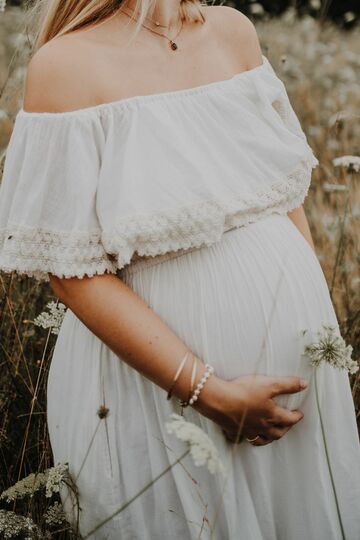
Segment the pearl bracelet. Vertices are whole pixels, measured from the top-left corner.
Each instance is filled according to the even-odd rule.
[[[185,401],[181,401],[181,407],[185,407],[189,405],[193,405],[197,400],[199,395],[207,380],[214,371],[214,368],[210,365],[206,363],[205,365],[206,369],[204,373],[196,387],[196,388],[193,394],[190,399],[186,402]]]

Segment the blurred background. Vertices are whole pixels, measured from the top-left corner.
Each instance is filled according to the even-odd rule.
[[[316,247],[316,251],[327,281],[343,337],[353,348],[353,359],[360,359],[360,181],[360,0],[317,0],[299,1],[279,0],[241,1],[217,2],[235,7],[250,17],[256,26],[263,51],[286,86],[291,102],[320,164],[314,171],[311,185],[304,205]],[[45,418],[46,402],[46,379],[56,335],[35,326],[34,320],[54,298],[47,284],[38,284],[28,277],[0,274],[0,492],[28,474],[52,465]],[[23,11],[20,0],[8,0],[5,11],[0,13],[0,174],[17,111],[22,105],[23,82],[31,52],[31,39],[24,25]],[[358,420],[360,426],[360,374],[349,375]],[[43,514],[44,500],[34,498],[31,511],[32,515]],[[358,166],[335,166],[334,159],[352,155],[351,161]],[[69,538],[66,534],[53,532],[51,538]],[[36,388],[36,396],[32,393],[31,388]]]
[[[323,1],[319,0],[270,0],[256,1],[240,0],[232,2],[225,2],[225,4],[230,5],[239,9],[244,13],[258,17],[271,16],[277,16],[282,14],[289,8],[293,8],[299,16],[307,14],[319,19],[329,18],[335,21],[343,27],[350,27],[354,25],[359,17],[360,13],[360,2],[357,0],[327,0]]]

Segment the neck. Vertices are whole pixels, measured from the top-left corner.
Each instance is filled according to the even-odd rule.
[[[179,19],[179,13],[181,0],[156,0],[154,8],[154,11],[149,13],[148,17],[154,21],[158,21],[162,25],[166,25],[168,28],[173,27],[178,25]],[[137,0],[128,0],[125,5],[129,10],[133,10],[136,17],[136,8]]]

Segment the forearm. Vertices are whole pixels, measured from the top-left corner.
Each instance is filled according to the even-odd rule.
[[[303,204],[301,206],[290,211],[287,215],[293,222],[309,243],[315,252],[316,251],[310,228],[304,209]]]
[[[107,274],[82,278],[59,279],[49,274],[50,282],[53,290],[57,297],[74,312],[77,317],[122,360],[166,391],[169,389],[181,360],[189,348],[163,320],[129,287],[119,278],[111,274]],[[172,393],[180,399],[188,400],[193,357],[189,357]],[[207,414],[208,401],[218,379],[213,374],[206,383],[195,406],[201,412]],[[198,366],[195,384],[199,381],[205,370],[205,365],[203,360]]]

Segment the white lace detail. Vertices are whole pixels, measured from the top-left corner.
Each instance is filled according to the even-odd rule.
[[[116,273],[116,264],[105,252],[101,242],[101,231],[96,231],[91,233],[75,232],[58,232],[15,225],[10,225],[5,229],[0,230],[0,246],[3,246],[0,258],[1,271],[8,272],[14,271],[20,274],[25,274],[38,280],[49,281],[48,271],[61,278],[68,277],[76,277],[81,278],[85,275],[91,276],[107,272]]]
[[[242,194],[230,200],[211,199],[158,213],[138,215],[131,220],[127,219],[120,220],[112,231],[103,231],[102,240],[107,252],[112,254],[116,258],[118,269],[122,268],[138,257],[159,255],[175,251],[188,249],[194,247],[209,246],[215,242],[219,241],[224,232],[233,227],[245,226],[274,212],[281,213],[287,212],[303,203],[311,183],[311,170],[319,163],[312,152],[287,178],[252,194]]]
[[[311,170],[319,163],[311,152],[288,177],[253,193],[241,193],[230,199],[213,198],[171,209],[123,218],[110,230],[104,231],[98,230],[86,232],[63,232],[27,227],[9,223],[6,229],[0,230],[0,244],[2,248],[0,258],[0,266],[3,271],[8,272],[14,271],[40,280],[49,281],[48,272],[62,278],[92,276],[96,274],[115,273],[138,258],[157,255],[210,245],[219,240],[224,232],[234,227],[244,226],[265,217],[273,212],[284,213],[300,205],[307,195],[311,180]]]

